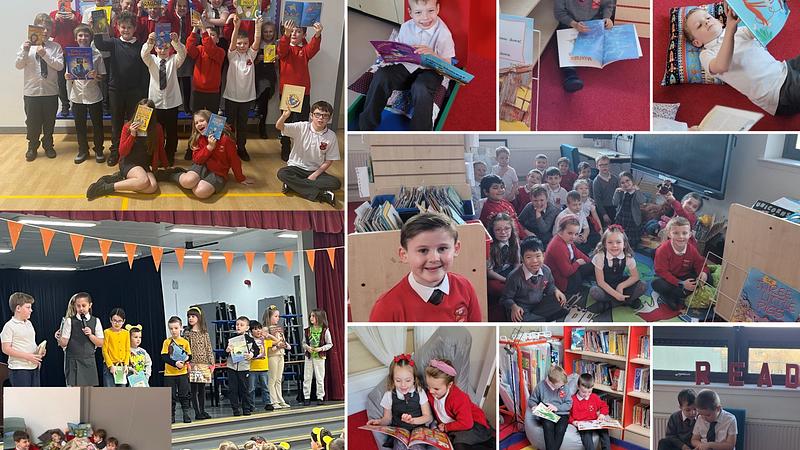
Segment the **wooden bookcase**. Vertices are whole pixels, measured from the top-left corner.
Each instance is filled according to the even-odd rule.
[[[617,391],[596,382],[594,388],[596,393],[607,393],[622,398],[622,416],[620,421],[624,430],[610,430],[610,436],[647,448],[650,444],[650,429],[635,424],[633,420],[634,406],[640,403],[650,404],[650,392],[639,392],[634,389],[635,370],[639,368],[646,369],[644,373],[649,379],[650,375],[650,360],[642,357],[639,347],[642,335],[649,335],[649,327],[643,326],[622,326],[614,327],[594,326],[584,327],[565,326],[563,339],[564,347],[564,368],[568,375],[573,373],[573,363],[578,360],[586,360],[596,362],[603,362],[615,365],[625,370],[625,378],[619,382],[624,383]],[[572,344],[572,331],[577,328],[619,331],[627,333],[626,351],[625,356],[581,350],[571,350]]]

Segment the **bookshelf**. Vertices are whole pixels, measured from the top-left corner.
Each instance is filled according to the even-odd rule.
[[[567,374],[574,373],[577,360],[589,367],[601,367],[600,374],[607,368],[611,377],[610,385],[603,384],[596,373],[594,391],[609,404],[611,415],[621,421],[624,430],[610,430],[610,436],[647,448],[650,444],[649,414],[650,398],[650,342],[649,327],[642,326],[602,327],[586,327],[564,326],[564,368]],[[596,351],[584,350],[572,350],[573,332],[577,329],[583,329],[587,332],[584,338],[584,343]],[[606,336],[608,344],[603,349],[589,344],[591,331],[598,336]],[[618,372],[611,367],[619,368]],[[609,344],[613,339],[614,345]]]

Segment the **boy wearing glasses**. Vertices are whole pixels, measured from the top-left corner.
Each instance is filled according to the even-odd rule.
[[[276,128],[285,137],[292,138],[292,146],[287,166],[279,169],[277,176],[283,183],[282,192],[285,194],[292,191],[309,200],[327,203],[335,207],[336,203],[333,191],[341,188],[341,180],[325,172],[333,162],[340,159],[337,137],[333,130],[329,129],[327,125],[331,118],[333,107],[325,101],[318,101],[311,106],[310,122],[285,123],[292,113],[286,109],[276,122]]]

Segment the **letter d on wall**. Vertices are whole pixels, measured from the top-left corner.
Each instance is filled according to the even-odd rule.
[[[710,363],[706,361],[696,361],[696,377],[695,381],[696,385],[706,384],[710,384]]]

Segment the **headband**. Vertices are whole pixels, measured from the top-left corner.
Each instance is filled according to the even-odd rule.
[[[429,361],[429,366],[433,367],[450,376],[455,377],[457,373],[455,368],[443,361],[435,359]]]
[[[141,325],[138,325],[126,324],[125,327],[126,330],[130,331],[135,328],[142,332],[143,328]]]
[[[311,435],[313,442],[314,442],[320,445],[325,445],[323,440],[325,436],[330,436],[330,432],[326,428],[322,427],[314,427],[312,430]]]
[[[408,365],[412,366],[413,367],[414,366],[414,362],[411,358],[411,354],[402,354],[395,356],[393,360],[394,362],[395,363],[399,363],[401,361],[406,361]]]
[[[187,314],[194,314],[200,316],[202,316],[202,311],[200,308],[196,307],[192,307],[188,309]]]
[[[277,444],[277,448],[278,447],[285,450],[290,450],[291,447],[289,443],[285,442],[280,442],[282,443]]]
[[[622,225],[616,224],[612,224],[607,227],[607,231],[619,231],[623,233],[625,232],[625,231]]]

